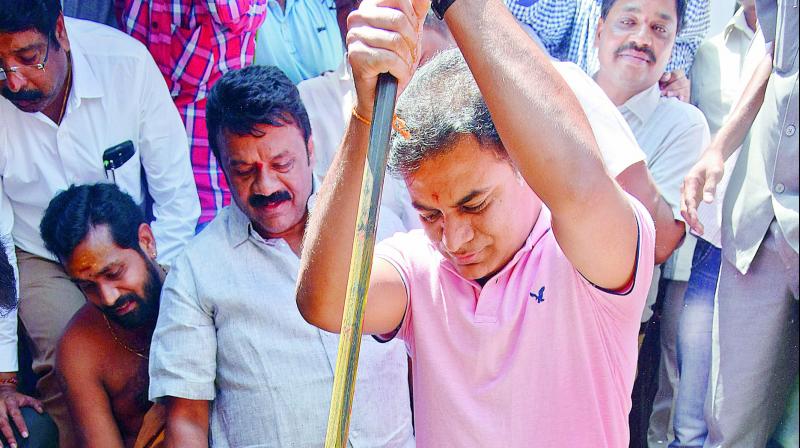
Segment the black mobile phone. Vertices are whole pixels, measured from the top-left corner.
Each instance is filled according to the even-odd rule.
[[[119,168],[131,158],[135,153],[135,149],[132,141],[129,140],[113,146],[107,149],[103,153],[103,165],[106,172],[106,176],[108,177],[108,172],[111,171],[113,181],[116,183],[114,171]]]

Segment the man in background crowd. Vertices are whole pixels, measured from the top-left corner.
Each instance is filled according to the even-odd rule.
[[[704,230],[698,214],[698,204],[714,200],[717,185],[723,176],[725,162],[741,144],[742,152],[731,175],[722,207],[722,258],[714,312],[714,330],[706,418],[708,430],[705,446],[746,447],[765,446],[785,409],[790,390],[796,384],[798,372],[798,166],[798,14],[796,1],[755,0],[758,22],[769,50],[758,66],[731,114],[685,180],[681,209],[687,222],[700,236]]]
[[[162,78],[145,47],[117,30],[91,22],[62,17],[59,0],[28,2],[0,0],[0,127],[0,181],[14,215],[13,233],[20,276],[19,316],[33,359],[33,372],[39,376],[37,387],[46,409],[59,426],[60,448],[75,447],[69,416],[52,369],[56,342],[70,318],[85,302],[85,298],[44,245],[38,229],[43,212],[55,194],[72,183],[114,182],[153,214],[153,232],[161,250],[160,262],[168,262],[194,233],[199,207],[188,155],[186,135]]]
[[[553,58],[575,62],[591,76],[598,69],[599,63],[595,41],[597,26],[602,14],[603,0],[504,0],[516,19],[534,34],[538,41]],[[707,33],[710,23],[709,4],[708,0],[688,0],[681,31],[676,38],[675,46],[665,73],[660,82],[663,94],[678,97],[684,101],[689,101],[690,85],[685,75],[690,70],[695,53]]]
[[[715,210],[703,210],[710,219],[704,219],[705,233],[700,239],[689,233],[680,253],[685,254],[696,240],[696,247],[691,251],[692,273],[681,294],[673,294],[674,287],[665,294],[661,316],[658,388],[654,399],[646,437],[650,447],[665,447],[670,443],[701,447],[707,433],[704,409],[711,359],[713,309],[721,256],[719,226],[722,200],[720,196],[714,203],[701,205]],[[764,52],[763,36],[754,40],[757,24],[754,0],[744,0],[722,32],[704,42],[697,51],[690,75],[692,88],[691,101],[706,117],[712,137],[722,125],[724,119],[739,96]],[[730,157],[726,163],[726,172],[733,169],[738,154]],[[720,193],[727,183],[727,178],[718,185]]]

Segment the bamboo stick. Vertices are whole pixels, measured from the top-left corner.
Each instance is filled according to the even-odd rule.
[[[346,448],[349,431],[350,416],[355,385],[363,322],[377,228],[378,213],[386,166],[397,90],[397,81],[393,76],[386,73],[379,76],[370,131],[368,151],[362,182],[356,226],[348,278],[348,284],[340,335],[332,396],[325,444],[325,448]]]

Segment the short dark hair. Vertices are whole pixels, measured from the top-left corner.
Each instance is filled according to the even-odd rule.
[[[56,49],[60,48],[55,36],[56,23],[62,12],[60,0],[0,0],[0,33],[13,33],[31,30],[35,30],[51,39]]]
[[[0,239],[0,317],[4,317],[17,306],[17,298],[15,272],[13,267],[7,254],[8,249]]]
[[[294,124],[301,130],[307,146],[311,133],[311,128],[307,113],[296,87],[279,68],[272,66],[250,66],[245,68],[228,72],[217,81],[210,91],[206,105],[206,117],[209,144],[216,158],[221,161],[219,143],[225,131],[239,136],[250,135],[261,138],[262,134],[255,125],[283,126],[289,124]]]
[[[686,7],[686,0],[675,0],[676,9],[677,29],[678,33],[682,29],[683,23]],[[616,2],[618,0],[602,0],[601,13],[601,18],[605,21],[610,10]]]
[[[392,175],[401,177],[413,174],[423,162],[451,151],[459,138],[471,135],[477,139],[482,149],[491,150],[501,159],[510,161],[482,95],[471,72],[458,48],[453,48],[438,54],[418,70],[398,100],[397,115],[404,120],[411,137],[407,138],[393,131],[388,166]]]
[[[107,183],[99,183],[84,185],[72,185],[65,191],[58,193],[50,202],[45,212],[40,225],[40,232],[46,248],[62,262],[68,260],[74,250],[84,239],[92,228],[104,224],[108,226],[115,244],[126,249],[132,249],[140,251],[138,232],[140,225],[146,222],[143,211],[128,194],[121,191],[116,185]]]

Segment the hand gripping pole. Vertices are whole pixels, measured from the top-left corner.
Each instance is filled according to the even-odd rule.
[[[348,439],[350,416],[355,385],[364,314],[374,252],[379,207],[387,161],[397,90],[397,81],[391,74],[383,73],[378,79],[369,140],[368,152],[363,175],[356,226],[348,278],[347,295],[345,301],[329,417],[325,444],[325,448],[346,448]]]

